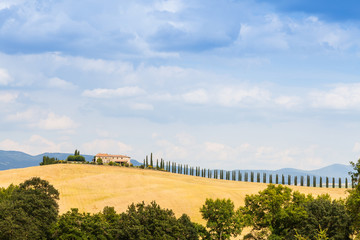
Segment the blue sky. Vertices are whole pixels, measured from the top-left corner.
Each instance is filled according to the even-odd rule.
[[[87,155],[102,152],[126,154],[140,161],[152,151],[157,158],[210,168],[239,169],[275,169],[286,167],[313,169],[336,163],[346,164],[359,158],[360,148],[360,126],[358,122],[360,115],[360,40],[359,3],[355,1],[280,1],[251,0],[245,1],[226,0],[222,1],[185,1],[181,0],[155,1],[46,1],[2,0],[0,4],[0,116],[0,150],[19,150],[32,154],[47,152],[72,152],[76,148]]]

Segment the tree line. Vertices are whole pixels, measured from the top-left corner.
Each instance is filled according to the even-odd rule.
[[[162,159],[154,161],[152,153],[151,152],[150,157],[146,156],[141,167],[142,168],[158,170],[179,174],[201,177],[226,180],[237,181],[252,182],[274,184],[291,185],[298,186],[334,188],[354,188],[355,183],[353,180],[349,181],[348,178],[322,177],[312,176],[308,175],[304,176],[294,176],[281,174],[270,174],[251,171],[249,172],[238,170],[229,171],[218,169],[209,169],[198,167],[189,166],[188,164],[180,164]]]

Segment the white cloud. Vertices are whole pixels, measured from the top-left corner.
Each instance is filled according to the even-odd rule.
[[[146,103],[131,103],[130,106],[131,109],[136,110],[144,110],[148,111],[150,110],[154,110],[154,109],[153,105]]]
[[[358,109],[360,108],[360,83],[353,84],[342,84],[335,87],[327,91],[314,91],[310,93],[310,97],[312,101],[312,106],[318,108],[342,109],[349,109],[353,108]]]
[[[6,119],[10,121],[24,121],[31,122],[36,121],[40,113],[36,110],[31,108],[24,111],[20,111],[13,114],[8,115]]]
[[[85,90],[82,95],[87,97],[100,98],[104,98],[123,97],[130,97],[145,94],[144,90],[138,87],[121,87],[123,88],[111,89],[100,89],[102,88],[90,90]]]
[[[10,75],[6,69],[0,68],[0,85],[8,85],[12,80],[11,76]]]
[[[49,87],[55,88],[66,89],[73,89],[77,87],[72,83],[56,77],[54,78],[49,79]]]
[[[353,150],[353,152],[357,153],[360,152],[360,142],[356,142],[354,145]]]
[[[276,98],[275,97],[274,102],[277,104],[286,108],[292,108],[299,105],[301,103],[301,99],[299,97],[293,96],[280,96]]]
[[[0,91],[0,103],[9,103],[13,102],[17,99],[19,94],[17,93],[10,93],[8,92]]]
[[[34,155],[39,154],[46,152],[60,152],[63,150],[63,146],[67,146],[67,143],[61,143],[57,144],[39,135],[32,135],[30,138],[21,142],[18,142],[10,139],[6,139],[0,142],[0,149],[5,150],[9,150],[22,151],[26,153]]]
[[[169,12],[174,13],[181,11],[184,7],[183,2],[180,0],[163,0],[161,1],[156,3],[155,6],[157,10],[161,11],[165,11]]]
[[[39,128],[47,130],[62,130],[73,129],[77,127],[77,124],[74,123],[72,119],[66,116],[58,116],[53,113],[49,113],[47,117],[47,118],[40,120],[40,121],[38,125]]]
[[[203,89],[199,89],[199,90],[192,91],[184,94],[182,96],[185,101],[185,102],[189,103],[202,104],[207,103],[209,99],[208,96],[207,91]]]
[[[116,154],[129,155],[133,151],[133,147],[129,145],[122,142],[111,139],[98,139],[82,144],[82,151],[91,154],[103,153]]]
[[[245,106],[245,104],[249,103],[260,102],[258,103],[265,102],[269,100],[270,100],[270,94],[268,90],[262,89],[258,87],[247,88],[241,87],[222,87],[217,94],[216,99],[220,105],[226,106],[228,107],[240,105]]]

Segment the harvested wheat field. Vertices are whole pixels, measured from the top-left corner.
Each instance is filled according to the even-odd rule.
[[[91,212],[97,212],[102,210],[106,206],[113,206],[119,212],[125,211],[129,204],[144,201],[148,203],[154,199],[161,207],[172,209],[178,217],[183,213],[188,214],[194,222],[203,223],[199,210],[207,198],[229,198],[234,201],[236,207],[242,205],[246,194],[254,194],[267,187],[265,183],[257,183],[239,182],[211,179],[175,174],[151,170],[147,170],[132,168],[76,164],[57,164],[51,165],[0,171],[0,187],[6,187],[11,183],[18,184],[29,178],[37,176],[47,180],[57,188],[60,193],[60,213],[65,212],[71,208],[78,208],[82,211]],[[310,193],[315,195],[328,193],[333,198],[342,198],[346,197],[346,190],[344,189],[301,187],[292,186],[292,188],[306,194]]]

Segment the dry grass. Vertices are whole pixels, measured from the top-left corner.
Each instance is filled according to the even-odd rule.
[[[204,223],[199,212],[199,208],[204,204],[206,198],[228,198],[232,199],[237,207],[243,204],[246,194],[255,194],[262,189],[266,188],[266,184],[258,183],[251,183],[227,181],[180,175],[163,172],[130,168],[105,166],[73,164],[59,164],[57,165],[52,165],[0,171],[0,187],[6,187],[12,183],[18,184],[32,177],[37,176],[47,180],[59,190],[60,194],[60,213],[65,212],[71,208],[78,208],[82,211],[93,212],[97,212],[102,210],[104,206],[114,206],[118,212],[125,211],[129,204],[144,201],[147,203],[154,200],[163,208],[169,208],[173,210],[178,217],[184,212],[189,215],[193,221],[200,223]],[[316,195],[328,193],[333,198],[346,198],[346,191],[342,189],[302,187],[291,187],[303,193]]]

